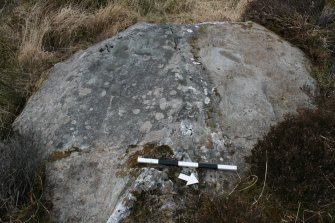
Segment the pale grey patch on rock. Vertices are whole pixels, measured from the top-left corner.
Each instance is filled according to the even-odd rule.
[[[125,110],[121,109],[119,109],[118,114],[119,116],[123,116],[126,112]]]
[[[140,131],[143,133],[148,133],[152,127],[152,125],[150,121],[146,121],[140,128]]]
[[[88,88],[83,88],[79,89],[79,96],[85,96],[91,93],[92,91],[92,89]]]
[[[160,102],[159,106],[161,110],[165,110],[169,105],[169,103],[165,100],[167,99],[163,98],[161,100],[160,98],[159,104]]]
[[[106,96],[106,92],[107,94],[106,90],[103,90],[101,93],[101,97],[102,97]]]
[[[155,115],[155,119],[158,121],[164,118],[164,114],[162,113],[156,113]]]
[[[174,90],[173,90],[168,93],[171,95],[176,95],[178,93]]]
[[[204,102],[207,106],[210,102],[210,98],[208,97],[206,97]]]
[[[135,109],[131,112],[133,112],[133,114],[139,114],[140,113],[140,109]]]

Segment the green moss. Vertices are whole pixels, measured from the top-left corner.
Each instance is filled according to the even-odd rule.
[[[77,147],[71,147],[63,151],[56,151],[51,155],[49,156],[48,160],[49,162],[53,162],[67,157],[71,155],[74,152],[80,152],[81,150]]]

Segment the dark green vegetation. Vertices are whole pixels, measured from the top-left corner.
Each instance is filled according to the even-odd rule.
[[[256,145],[249,160],[252,172],[258,176],[260,180],[265,181],[268,189],[282,203],[289,209],[296,209],[300,208],[301,212],[297,217],[299,223],[307,216],[303,214],[307,214],[312,218],[308,222],[335,222],[335,111],[335,106],[327,109],[319,109],[315,111],[300,111],[299,115],[286,117],[286,120],[271,129],[267,136]],[[307,209],[310,213],[305,213]]]
[[[280,196],[285,201],[290,201],[297,202],[301,201],[312,202],[317,201],[324,204],[335,202],[335,113],[330,111],[322,110],[315,111],[303,111],[297,116],[291,116],[279,125],[273,128],[267,136],[255,146],[251,159],[252,171],[258,176],[263,177],[265,172],[265,163],[268,162],[267,181],[268,186],[273,188],[273,192]],[[266,152],[268,159],[266,162]]]

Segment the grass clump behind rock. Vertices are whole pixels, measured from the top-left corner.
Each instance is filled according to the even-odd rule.
[[[36,139],[31,135],[25,135],[25,136],[15,133],[14,135],[0,142],[0,222],[22,222],[47,219],[47,214],[48,212],[45,206],[41,201],[41,197],[43,193],[44,172],[44,168],[40,154],[39,147]]]
[[[15,37],[15,33],[11,27],[4,23],[5,21],[0,16],[0,83],[0,138],[5,137],[11,129],[10,124],[14,119],[20,110],[24,102],[23,98],[24,92],[21,87],[23,87],[17,84],[17,80],[21,78],[22,74],[21,69],[17,56],[17,49],[18,51],[17,43]]]

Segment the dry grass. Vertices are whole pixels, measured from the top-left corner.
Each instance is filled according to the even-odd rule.
[[[125,29],[139,20],[153,22],[174,22],[183,23],[228,20],[238,20],[246,6],[247,0],[226,0],[222,1],[216,0],[208,0],[204,1],[194,0],[179,1],[179,0],[104,0],[97,1],[89,0],[82,1],[76,0],[70,0],[44,1],[34,0],[36,1],[23,2],[19,5],[11,9],[17,18],[17,27],[22,27],[22,29],[17,28],[17,33],[20,37],[20,47],[17,53],[18,60],[25,74],[26,78],[23,82],[24,89],[28,94],[35,91],[38,87],[35,86],[41,76],[44,78],[52,65],[68,57],[78,50],[110,37]]]
[[[16,81],[21,78],[21,68],[19,62],[17,58],[17,48],[16,46],[18,39],[13,29],[5,23],[2,22],[6,21],[0,17],[0,138],[5,135],[7,135],[10,130],[10,123],[14,120],[15,116],[21,108],[22,102],[22,96],[23,92],[21,90],[20,85],[16,84]]]
[[[36,91],[35,84],[39,78],[44,75],[53,64],[66,58],[79,49],[84,48],[92,44],[112,36],[140,20],[152,22],[171,22],[186,23],[195,22],[231,20],[238,20],[246,7],[247,0],[227,0],[223,1],[213,0],[202,1],[196,0],[179,1],[177,0],[131,0],[91,1],[63,0],[53,1],[36,1],[18,6],[15,10],[24,21],[23,25],[21,45],[18,55],[19,60],[30,81],[25,85],[28,91]]]
[[[30,82],[27,87],[31,91],[35,90],[34,85],[45,71],[46,71],[55,63],[67,57],[75,51],[88,45],[114,35],[119,31],[124,29],[136,21],[133,13],[122,6],[118,4],[110,4],[103,8],[100,8],[92,12],[86,10],[82,8],[69,5],[62,7],[53,9],[48,5],[36,3],[25,16],[25,20],[24,29],[22,35],[22,40],[18,58],[24,70],[30,77]]]

